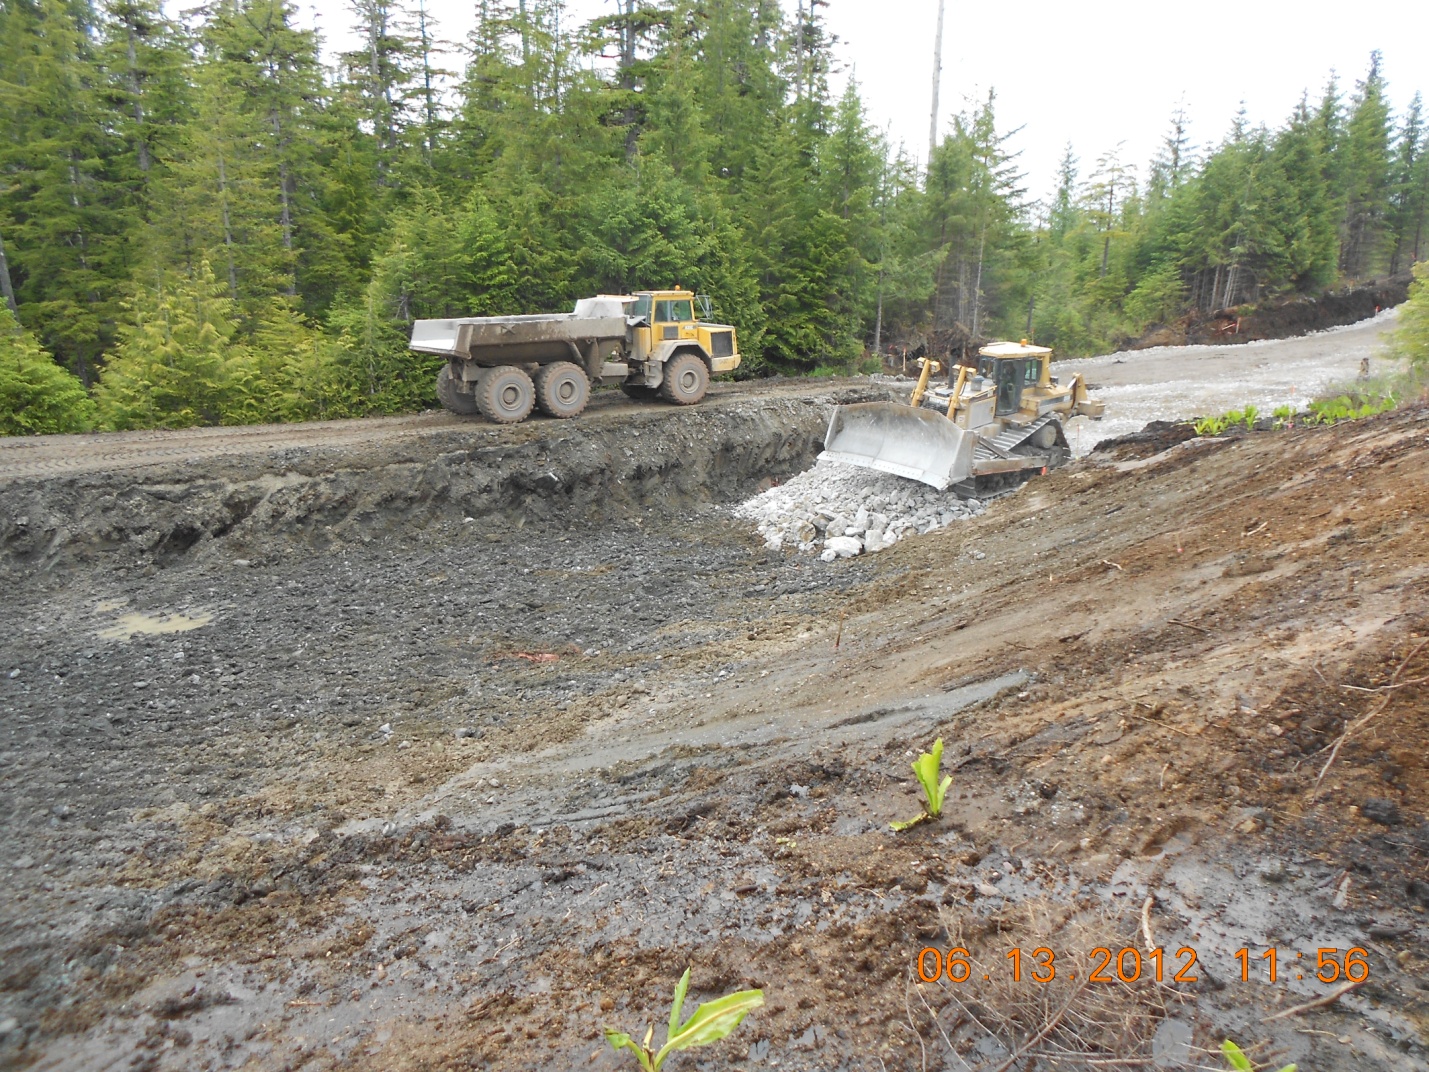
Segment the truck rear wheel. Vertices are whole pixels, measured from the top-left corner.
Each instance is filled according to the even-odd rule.
[[[709,384],[709,371],[703,360],[696,355],[686,352],[674,356],[666,362],[659,392],[662,398],[677,405],[694,405],[704,397]]]
[[[482,415],[494,422],[504,424],[514,424],[526,419],[534,405],[535,391],[531,378],[523,369],[515,366],[500,366],[484,371],[475,390],[475,401]]]
[[[478,414],[478,405],[473,395],[458,388],[449,363],[441,369],[437,377],[436,394],[443,407],[456,415],[471,416]]]
[[[536,403],[542,411],[552,417],[560,419],[568,419],[579,415],[586,407],[590,394],[590,382],[584,370],[571,362],[558,362],[542,366],[535,379]]]

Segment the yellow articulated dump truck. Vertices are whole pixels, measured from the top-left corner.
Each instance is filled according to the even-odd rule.
[[[581,298],[571,313],[415,321],[410,349],[448,358],[437,379],[437,395],[445,408],[460,415],[480,414],[499,424],[522,422],[535,407],[554,418],[572,418],[584,411],[593,386],[616,381],[628,396],[639,399],[661,399],[677,405],[696,405],[704,396],[712,376],[736,369],[741,362],[734,327],[708,322],[710,301],[688,290],[675,289]]]
[[[960,366],[953,384],[929,387],[930,374],[940,371],[938,361],[923,360],[920,378],[909,403],[875,402],[837,407],[831,416],[822,457],[904,476],[965,497],[984,497],[1017,486],[1032,475],[1063,464],[1072,456],[1061,421],[1074,415],[1102,418],[1105,404],[1090,398],[1080,373],[1063,386],[1050,372],[1051,350],[1023,342],[996,342],[979,350],[976,367]]]

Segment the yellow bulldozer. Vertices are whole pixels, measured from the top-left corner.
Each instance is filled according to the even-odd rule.
[[[1090,398],[1082,376],[1076,373],[1065,386],[1051,375],[1051,349],[1022,342],[995,342],[978,350],[976,367],[961,365],[952,384],[930,386],[931,376],[942,370],[939,362],[925,358],[909,404],[878,402],[840,406],[832,413],[821,457],[895,474],[967,497],[985,497],[1013,488],[1035,474],[1062,465],[1071,455],[1062,420],[1079,415],[1100,419],[1105,405]]]

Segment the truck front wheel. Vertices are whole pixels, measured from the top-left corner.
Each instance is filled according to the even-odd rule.
[[[530,376],[521,368],[514,366],[502,366],[483,371],[474,395],[476,404],[483,416],[497,424],[514,424],[524,420],[531,412],[535,399],[535,389]]]
[[[709,371],[703,360],[694,354],[686,352],[674,356],[666,362],[659,391],[662,398],[677,405],[694,405],[704,397],[709,384]]]
[[[543,412],[554,418],[568,419],[579,415],[586,407],[590,394],[590,384],[585,371],[571,362],[557,362],[549,365],[542,366],[535,379],[537,404]]]

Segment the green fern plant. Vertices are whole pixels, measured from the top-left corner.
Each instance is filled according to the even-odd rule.
[[[651,1049],[655,1026],[649,1027],[642,1042],[638,1044],[628,1035],[606,1027],[603,1034],[616,1052],[627,1049],[634,1054],[643,1072],[658,1072],[666,1058],[673,1052],[710,1044],[724,1038],[734,1031],[749,1012],[763,1004],[764,999],[762,989],[741,991],[701,1004],[682,1025],[680,1019],[692,972],[687,968],[676,987],[668,1024],[667,1042],[657,1051]]]
[[[922,753],[912,765],[912,769],[925,794],[925,807],[923,813],[911,820],[902,822],[895,821],[890,824],[895,831],[906,830],[926,820],[940,818],[947,791],[953,780],[950,774],[939,779],[943,746],[942,738],[938,738],[934,743],[930,752]]]
[[[1239,1046],[1232,1041],[1227,1039],[1221,1044],[1221,1052],[1226,1058],[1233,1072],[1255,1072],[1254,1066]],[[1292,1063],[1283,1067],[1279,1072],[1296,1072],[1297,1065]]]

